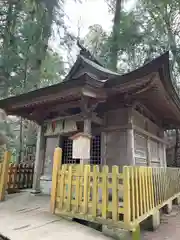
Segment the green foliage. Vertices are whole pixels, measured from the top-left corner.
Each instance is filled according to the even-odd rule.
[[[62,81],[65,73],[64,70],[64,65],[62,57],[58,54],[52,51],[48,51],[45,58],[42,63],[41,68],[41,76],[40,74],[41,82],[41,86],[43,87],[58,83],[58,82]]]
[[[53,14],[58,11],[62,12],[63,5],[62,1],[59,2],[55,0],[51,1],[41,0],[43,1],[33,0],[25,0],[27,1],[19,0],[21,1],[14,2],[8,1],[0,4],[0,20],[2,23],[0,26],[0,31],[3,35],[0,35],[0,73],[7,79],[8,83],[4,96],[20,94],[21,93],[35,89],[44,85],[45,73],[48,78],[48,85],[46,81],[46,86],[54,83],[55,79],[60,81],[64,73],[62,57],[59,57],[60,66],[58,65],[57,56],[55,60],[56,53],[49,53],[51,52],[48,48],[48,43],[52,33],[52,25],[56,19],[57,14]],[[58,19],[62,18],[64,16],[59,14]],[[52,66],[54,62],[54,66]]]
[[[109,32],[104,31],[101,26],[92,26],[85,39],[86,46],[106,67],[111,68],[111,46],[118,43],[117,54],[118,52],[117,68],[118,72],[123,73],[131,71],[141,66],[155,57],[156,57],[168,50],[171,52],[173,80],[176,84],[179,78],[180,68],[180,36],[179,27],[180,19],[179,15],[180,11],[180,4],[178,0],[173,1],[167,0],[161,0],[157,1],[153,0],[140,0],[136,2],[136,6],[131,11],[127,12],[123,9],[121,9],[120,17],[119,34],[118,39],[115,43],[112,37],[113,31]],[[115,0],[105,0],[108,4],[113,20],[115,9]],[[92,29],[96,29],[93,32]],[[90,41],[87,39],[93,39]]]
[[[64,49],[68,52],[68,64],[70,65],[72,50],[77,39],[73,34],[69,33],[64,21],[64,0],[57,1],[41,0],[20,0],[15,2],[11,1],[6,1],[0,2],[0,83],[3,82],[3,89],[1,97],[5,97],[22,93],[42,87],[51,85],[62,81],[66,71],[64,60],[62,53]],[[89,32],[85,38],[81,40],[91,53],[103,63],[105,67],[112,68],[112,48],[115,45],[114,51],[117,55],[117,71],[121,73],[125,73],[133,70],[141,66],[153,58],[161,54],[167,50],[171,51],[171,63],[174,83],[178,86],[178,81],[180,74],[180,33],[179,29],[180,19],[180,2],[177,0],[172,1],[168,0],[139,0],[131,12],[127,12],[120,6],[120,21],[116,21],[115,27],[108,33],[98,24],[89,27]],[[18,152],[21,147],[18,142],[19,136],[14,129],[21,124],[19,120],[8,122],[7,132],[10,148],[16,148]],[[23,137],[25,143],[35,141],[34,136],[36,136],[36,127],[28,124],[23,119]],[[116,0],[105,0],[109,7],[109,12],[112,16],[112,23],[115,23],[114,18],[116,7]],[[53,37],[56,31],[55,37],[59,44],[60,48],[58,52],[52,50],[49,46],[49,42]],[[114,28],[117,32],[116,41],[113,34]],[[122,4],[128,1],[121,1]]]
[[[0,82],[5,83],[0,97],[7,97],[12,95],[16,95],[39,88],[40,87],[48,86],[61,81],[64,74],[64,65],[62,56],[58,53],[50,49],[49,42],[52,36],[52,27],[58,22],[58,29],[64,28],[63,21],[63,10],[64,0],[59,1],[55,0],[50,1],[46,0],[20,0],[18,1],[1,1],[0,4]],[[8,139],[8,148],[15,149],[17,153],[22,147],[20,140],[20,119],[8,119],[4,126],[0,127],[0,131],[4,131]],[[33,143],[36,141],[36,127],[23,120],[22,132],[24,144]]]

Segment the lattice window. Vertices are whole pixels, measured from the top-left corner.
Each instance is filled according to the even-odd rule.
[[[96,136],[92,138],[91,145],[91,153],[90,164],[97,164],[97,165],[101,164],[101,138],[100,136]],[[65,137],[63,141],[63,163],[66,164],[75,164],[80,163],[80,159],[73,159],[72,156],[72,147],[73,141],[67,137]]]
[[[72,147],[73,141],[67,137],[64,137],[63,144],[63,163],[66,164],[75,164],[80,162],[80,160],[78,159],[73,159],[72,156]]]
[[[101,136],[97,135],[98,136],[93,137],[91,143],[91,155],[90,164],[100,165],[101,163]]]

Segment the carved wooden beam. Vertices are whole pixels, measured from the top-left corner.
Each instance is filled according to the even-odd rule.
[[[89,107],[89,98],[84,96],[82,96],[81,99],[80,104],[80,108],[82,112],[85,116],[88,116],[91,111]]]
[[[84,119],[85,119],[83,114],[82,113],[80,114],[71,115],[67,116],[63,116],[47,120],[43,121],[46,122],[48,122],[54,120],[69,120],[71,119],[75,121],[84,121]],[[90,121],[91,121],[99,125],[103,125],[103,119],[102,119],[99,117],[94,113],[93,112],[91,116],[89,116]]]
[[[92,111],[93,113],[97,107],[101,102],[101,101],[96,100],[92,100],[92,99],[86,96],[82,96],[81,99],[80,103],[80,107],[82,112],[85,116],[91,115]]]
[[[82,88],[82,95],[90,98],[94,98],[99,100],[100,102],[100,100],[103,101],[107,99],[107,95],[104,89],[93,88],[89,86],[85,86],[87,87]]]
[[[13,110],[20,108],[28,108],[32,106],[32,104],[41,105],[42,108],[42,106],[46,106],[49,104],[47,103],[53,104],[57,102],[62,100],[63,98],[64,100],[69,96],[73,96],[77,97],[77,98],[81,96],[81,88],[79,87],[71,89],[66,89],[60,92],[52,93],[47,96],[47,93],[42,93],[42,96],[36,97],[30,100],[19,100],[18,102],[11,106],[9,107]],[[39,92],[41,90],[40,88]]]
[[[137,101],[135,101],[133,105],[134,110],[136,108],[138,108],[140,113],[157,124],[161,126],[162,124],[162,122],[154,115],[156,114],[154,114],[146,107],[144,105]]]
[[[94,113],[92,115],[92,122],[93,122],[99,125],[103,125],[104,123],[103,119],[99,117]]]
[[[73,114],[75,115],[70,115],[57,117],[52,119],[45,120],[44,122],[49,122],[53,120],[58,120],[56,121],[61,120],[67,120],[82,121],[83,119],[83,118],[82,114]]]
[[[74,100],[76,101],[72,101],[68,103],[59,104],[61,103],[56,104],[52,105],[54,104],[49,104],[45,107],[47,108],[42,109],[42,107],[40,108],[41,107],[34,109],[35,110],[31,113],[32,115],[33,116],[37,116],[38,118],[38,114],[40,119],[44,119],[50,114],[57,111],[61,117],[63,115],[68,115],[67,110],[71,108],[79,107],[80,103],[80,101],[78,100]]]

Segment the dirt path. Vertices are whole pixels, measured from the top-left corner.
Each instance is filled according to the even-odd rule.
[[[156,231],[152,232],[147,232],[147,231],[142,233],[142,240],[179,240],[180,238],[180,207],[176,206],[176,208],[174,205],[172,213],[169,215],[163,215],[162,219],[161,220],[161,224],[159,228]]]
[[[110,238],[104,236],[101,232],[95,231],[95,230],[79,224],[75,222],[70,222],[59,217],[57,217],[49,213],[49,204],[50,200],[49,197],[41,196],[33,196],[28,192],[12,195],[11,195],[7,201],[0,203],[0,233],[5,236],[12,240],[42,240],[52,240],[56,239],[69,240],[75,239],[82,240],[109,240]]]
[[[95,230],[79,224],[75,222],[68,221],[59,217],[53,215],[49,213],[49,205],[50,199],[46,196],[34,196],[27,192],[16,194],[9,196],[7,201],[0,203],[0,233],[8,238],[12,240],[42,240],[40,239],[47,240],[57,239],[68,240],[76,239],[81,240],[109,240],[112,238],[105,237],[102,233]],[[173,207],[173,212],[169,215],[164,215],[161,221],[160,227],[154,232],[142,232],[142,240],[176,240],[180,239],[180,207]],[[1,237],[0,235],[0,240],[5,240]]]

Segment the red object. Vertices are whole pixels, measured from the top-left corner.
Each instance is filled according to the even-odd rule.
[[[53,133],[55,131],[56,125],[56,121],[52,121],[52,127]]]

